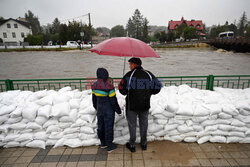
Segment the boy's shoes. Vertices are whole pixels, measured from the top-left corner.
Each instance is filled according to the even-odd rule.
[[[133,153],[134,152],[136,152],[135,146],[133,146],[129,143],[126,143],[126,147]]]
[[[141,149],[143,150],[147,150],[147,144],[141,144]]]
[[[99,144],[100,148],[102,148],[103,149],[109,147],[105,144],[100,144],[100,146]]]
[[[115,144],[111,143],[112,144],[108,144],[107,149],[108,153],[110,153],[116,149],[117,147]]]

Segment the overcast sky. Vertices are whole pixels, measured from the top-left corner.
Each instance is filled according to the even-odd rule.
[[[56,17],[62,21],[84,15],[84,14],[91,13],[91,18],[92,24],[95,28],[101,26],[111,28],[117,24],[125,26],[128,20],[134,13],[135,9],[139,9],[143,16],[149,20],[149,25],[168,26],[168,20],[180,20],[182,16],[188,20],[194,19],[201,20],[208,26],[216,24],[223,24],[228,20],[230,24],[236,20],[238,21],[244,10],[250,19],[250,0],[0,0],[0,16],[7,18],[11,18],[24,17],[24,14],[30,9],[39,19],[42,26],[53,21]],[[88,17],[84,16],[74,20],[81,20],[86,23],[88,23]]]

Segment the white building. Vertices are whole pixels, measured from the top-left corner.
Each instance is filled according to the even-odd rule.
[[[11,19],[4,20],[0,22],[0,37],[3,41],[4,45],[20,45],[24,42],[24,38],[27,37],[28,34],[32,34],[31,26],[28,22],[17,20],[10,18]]]

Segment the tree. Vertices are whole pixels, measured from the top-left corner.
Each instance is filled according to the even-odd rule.
[[[59,33],[60,23],[61,22],[57,19],[59,18],[55,18],[52,24],[52,34],[54,34]]]
[[[159,32],[154,35],[154,37],[160,41],[162,43],[167,41],[167,35],[165,31],[161,31],[163,32]]]
[[[4,42],[3,41],[1,37],[0,39],[0,43]]]
[[[185,41],[187,39],[191,40],[189,39],[194,39],[198,38],[198,36],[196,28],[192,27],[187,27],[183,30]]]
[[[5,20],[4,17],[0,16],[0,22]]]
[[[142,34],[143,32],[142,39],[144,42],[149,42],[148,31],[148,23],[149,23],[146,17],[143,21],[143,30]]]
[[[35,15],[29,10],[28,9],[28,13],[25,13],[25,18],[31,25],[33,35],[36,35],[42,32],[41,31],[40,23],[37,16],[33,16]]]
[[[138,9],[136,9],[132,17],[130,18],[129,19],[126,27],[128,32],[128,36],[131,37],[136,38],[142,40],[147,40],[147,34],[146,34],[148,31],[148,21],[145,17],[145,20]]]
[[[246,12],[244,11],[239,21],[238,26],[238,33],[239,35],[243,35],[244,33],[244,31],[246,27],[247,23],[247,19]]]
[[[121,25],[116,25],[118,26],[114,26],[111,30],[110,33],[110,37],[122,37],[126,36],[126,33],[124,27]]]

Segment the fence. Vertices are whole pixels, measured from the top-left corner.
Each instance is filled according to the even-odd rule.
[[[202,89],[213,90],[214,87],[219,87],[237,89],[250,88],[250,75],[223,75],[219,76],[213,75],[207,76],[178,76],[162,77],[158,77],[161,81],[164,86],[170,86],[174,85],[177,86],[182,84],[186,84],[190,86],[190,87]],[[82,90],[90,89],[92,84],[96,81],[96,78],[74,78],[70,79],[37,79],[15,80],[0,80],[0,92],[12,90],[22,90],[37,91],[46,89],[49,90],[57,90],[65,86],[69,86],[73,89],[77,89]],[[114,84],[116,88],[122,78],[112,78],[113,85]]]

